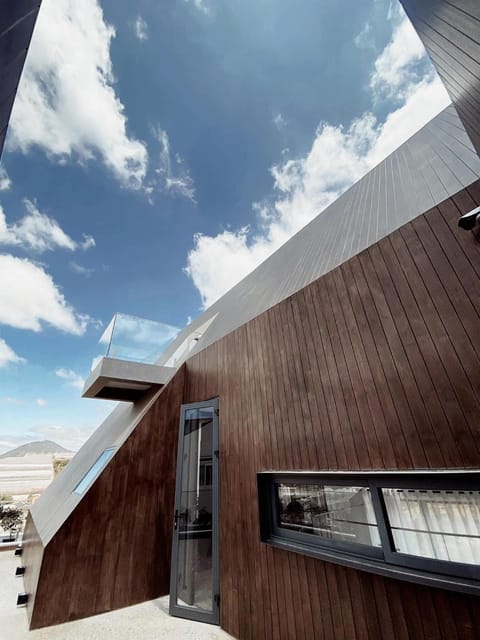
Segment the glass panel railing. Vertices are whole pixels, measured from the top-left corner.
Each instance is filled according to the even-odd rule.
[[[107,327],[99,341],[100,344],[106,346],[106,357],[150,364],[154,364],[164,350],[173,340],[180,330],[176,327],[163,323],[120,313],[116,313]],[[95,358],[92,368],[94,368],[99,358]]]

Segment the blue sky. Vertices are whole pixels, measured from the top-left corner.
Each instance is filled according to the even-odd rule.
[[[448,99],[399,3],[387,0],[162,0],[141,0],[133,4],[122,0],[44,0],[12,115],[0,176],[0,452],[26,441],[48,437],[76,450],[113,407],[111,402],[80,399],[80,390],[92,360],[101,351],[97,341],[116,310],[182,327],[218,298],[341,193],[448,104]]]

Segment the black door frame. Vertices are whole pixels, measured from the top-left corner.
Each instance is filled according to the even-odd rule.
[[[212,583],[212,612],[202,611],[176,604],[177,596],[178,548],[179,530],[176,526],[176,516],[173,523],[170,589],[170,598],[169,613],[173,616],[219,625],[220,621],[220,603],[219,543],[219,422],[218,418],[219,410],[219,402],[218,397],[210,400],[181,405],[178,445],[175,500],[174,508],[177,515],[181,508],[182,476],[184,445],[185,415],[187,410],[208,407],[213,407],[212,446]]]

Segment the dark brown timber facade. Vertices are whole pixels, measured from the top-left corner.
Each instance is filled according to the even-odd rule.
[[[294,470],[462,469],[479,467],[480,348],[476,340],[480,308],[480,245],[472,234],[457,229],[457,217],[480,203],[480,185],[478,181],[192,357],[165,388],[94,485],[44,549],[36,534],[33,520],[29,520],[24,547],[25,564],[29,569],[42,564],[39,584],[37,571],[26,572],[32,627],[49,625],[104,611],[168,593],[178,414],[181,403],[220,398],[220,542],[221,626],[237,638],[254,640],[262,638],[444,638],[474,638],[480,625],[478,597],[378,576],[275,548],[260,542],[256,472],[275,469]]]

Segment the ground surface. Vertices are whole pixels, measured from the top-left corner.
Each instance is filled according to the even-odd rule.
[[[23,582],[21,578],[14,578],[15,568],[19,563],[19,559],[14,556],[13,550],[0,551],[0,640],[214,640],[231,640],[232,637],[215,626],[175,618],[168,615],[168,597],[162,598],[112,612],[61,625],[33,631],[28,631],[25,608],[16,608],[17,593],[23,591]]]

